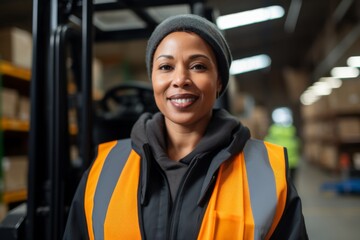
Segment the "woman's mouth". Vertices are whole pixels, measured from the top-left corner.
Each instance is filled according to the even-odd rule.
[[[198,98],[197,96],[190,94],[182,94],[180,95],[174,95],[168,98],[169,101],[170,99],[170,102],[174,107],[183,109],[188,107],[192,105]]]

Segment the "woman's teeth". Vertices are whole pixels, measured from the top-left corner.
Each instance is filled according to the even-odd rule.
[[[194,101],[194,98],[185,98],[181,99],[171,99],[171,101],[178,103],[182,104],[180,103],[186,103]]]

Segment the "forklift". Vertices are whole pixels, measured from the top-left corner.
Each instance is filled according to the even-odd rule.
[[[31,112],[29,142],[28,196],[26,202],[12,209],[0,224],[0,239],[5,240],[21,239],[38,240],[53,240],[62,239],[69,208],[78,183],[82,175],[92,163],[95,146],[102,142],[129,137],[131,127],[142,112],[157,112],[151,86],[134,82],[118,85],[108,91],[101,100],[95,103],[92,96],[92,70],[93,46],[98,42],[119,41],[141,39],[147,39],[159,22],[147,9],[179,6],[187,6],[190,12],[214,21],[213,10],[205,5],[205,0],[94,0],[33,0],[33,20],[32,24],[33,44],[32,73],[30,90],[31,104]],[[95,25],[93,19],[97,12],[117,11],[128,10],[144,23],[144,27],[120,30],[104,30]],[[76,135],[70,130],[69,109],[76,109]],[[68,86],[70,81],[67,75],[69,57],[71,61],[71,70],[76,91],[70,93]],[[79,150],[77,165],[70,158],[70,145],[76,145]],[[110,99],[120,106],[115,113],[110,111],[107,103]],[[217,106],[226,108],[228,104],[226,94],[217,101]]]

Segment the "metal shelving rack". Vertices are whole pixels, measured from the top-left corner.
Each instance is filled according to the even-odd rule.
[[[10,118],[12,119],[7,118],[2,115],[2,106],[0,106],[0,182],[3,181],[3,158],[6,154],[4,132],[29,132],[29,122],[24,120],[16,119]],[[11,63],[7,61],[0,60],[0,93],[2,90],[3,86],[6,86],[3,81],[8,82],[12,80],[19,83],[23,81],[26,82],[30,81],[31,75],[30,70],[22,67],[15,66]],[[27,193],[26,189],[22,189],[17,191],[12,191],[10,192],[0,188],[0,203],[7,205],[19,201],[23,201],[26,199]],[[0,183],[1,187],[3,187],[4,182]],[[4,78],[10,78],[14,78],[10,80]]]

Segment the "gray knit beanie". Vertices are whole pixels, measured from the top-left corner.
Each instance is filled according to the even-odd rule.
[[[148,40],[146,52],[146,66],[149,79],[151,80],[151,76],[153,64],[153,56],[155,51],[162,40],[164,38],[169,34],[173,32],[182,31],[194,32],[210,45],[214,53],[217,60],[218,70],[222,83],[222,89],[219,95],[223,93],[227,87],[229,76],[229,71],[232,60],[230,49],[225,39],[215,24],[202,17],[191,14],[182,14],[184,15],[179,15],[168,18],[162,22],[157,26]]]

